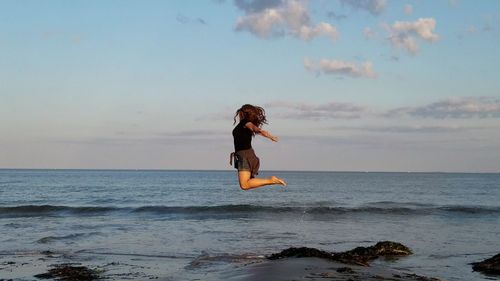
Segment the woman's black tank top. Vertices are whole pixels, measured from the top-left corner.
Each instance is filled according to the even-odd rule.
[[[249,122],[249,121],[244,119],[239,122],[239,124],[233,129],[232,133],[234,141],[234,144],[235,152],[252,148],[251,143],[251,139],[252,141],[253,134],[251,130],[245,127],[245,124]]]

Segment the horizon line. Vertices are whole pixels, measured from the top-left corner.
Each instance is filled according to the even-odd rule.
[[[0,171],[26,170],[41,171],[112,171],[146,171],[159,172],[166,171],[164,172],[173,171],[212,172],[225,172],[236,171],[233,169],[192,169],[180,168],[181,169],[155,168],[6,168],[0,167]],[[500,174],[500,171],[495,172],[461,171],[382,171],[372,170],[324,170],[262,170],[259,172],[299,172],[322,173],[404,173],[449,174]]]

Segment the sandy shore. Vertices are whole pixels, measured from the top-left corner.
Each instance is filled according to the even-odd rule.
[[[185,271],[185,274],[173,276],[168,271],[172,266],[162,258],[130,259],[124,257],[108,256],[100,260],[85,261],[82,257],[76,259],[64,258],[48,255],[16,255],[12,256],[2,256],[0,260],[0,280],[4,281],[11,280],[127,280],[159,280],[163,281],[182,280],[202,280],[207,281],[211,280],[242,281],[281,281],[304,280],[318,281],[329,280],[339,281],[370,280],[379,281],[383,280],[404,281],[416,280],[423,281],[440,280],[416,275],[409,272],[402,272],[376,264],[368,267],[364,266],[349,265],[342,263],[319,258],[286,258],[277,260],[257,259],[240,263],[228,263],[224,270],[213,270],[209,264],[203,271],[195,272]],[[64,264],[71,260],[75,260],[67,266],[84,267],[95,271],[97,279],[76,279],[50,278],[46,279],[34,277],[38,275],[45,274],[56,265]]]
[[[356,280],[379,281],[383,280],[404,281],[416,280],[421,281],[436,281],[440,279],[421,276],[408,272],[403,272],[376,265],[368,267],[363,266],[349,265],[319,258],[288,258],[284,259],[268,261],[255,264],[249,265],[226,274],[226,280],[235,281],[288,281],[299,280],[322,281],[326,280],[341,281]]]

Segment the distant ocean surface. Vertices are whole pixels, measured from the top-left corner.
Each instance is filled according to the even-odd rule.
[[[0,254],[55,252],[84,253],[88,255],[156,256],[164,259],[163,263],[168,270],[166,277],[176,280],[202,273],[205,281],[220,268],[242,256],[263,256],[293,246],[308,246],[330,251],[343,251],[358,246],[368,246],[383,240],[391,240],[410,246],[415,255],[395,261],[380,261],[424,275],[449,280],[488,280],[487,276],[473,272],[469,263],[482,260],[500,252],[500,174],[419,173],[307,172],[272,172],[288,181],[288,187],[271,186],[249,191],[239,190],[235,171],[32,170],[0,170]],[[213,262],[208,266],[197,266],[205,259]],[[260,176],[270,176],[271,172],[262,172]]]

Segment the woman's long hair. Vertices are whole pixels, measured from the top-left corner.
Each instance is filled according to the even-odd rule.
[[[237,110],[235,115],[234,118],[234,123],[232,124],[235,124],[237,120],[235,119],[238,117],[242,120],[244,119],[250,121],[248,122],[252,122],[255,126],[260,127],[264,124],[267,124],[267,120],[265,114],[265,110],[261,107],[248,104],[244,104],[241,108]]]

